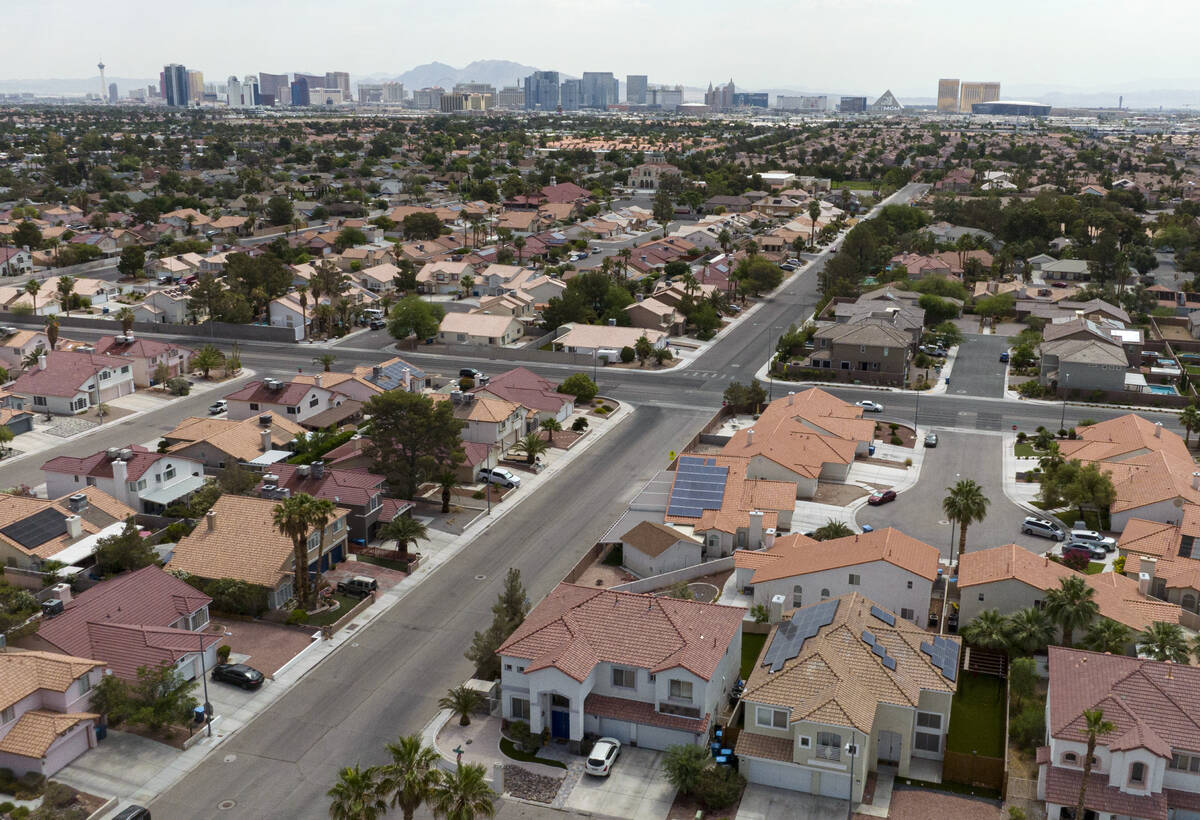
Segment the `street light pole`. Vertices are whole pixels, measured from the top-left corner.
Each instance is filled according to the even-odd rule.
[[[200,640],[200,656],[202,671],[202,679],[204,695],[204,711],[208,737],[212,737],[211,724],[211,702],[210,704],[207,688],[207,675],[204,644],[203,639],[203,633],[197,633]]]
[[[1060,419],[1060,429],[1065,429],[1065,414],[1067,403],[1067,386],[1069,383],[1069,374],[1067,374],[1064,379],[1062,407],[1062,413]]]

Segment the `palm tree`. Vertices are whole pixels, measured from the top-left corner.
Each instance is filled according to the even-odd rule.
[[[1092,651],[1115,654],[1124,654],[1128,645],[1133,641],[1133,632],[1128,627],[1121,623],[1108,618],[1099,618],[1090,625],[1081,643],[1083,647]]]
[[[1030,606],[1009,616],[1009,641],[1013,648],[1027,654],[1043,651],[1054,638],[1054,623],[1043,610]]]
[[[318,553],[316,565],[317,569],[315,578],[311,586],[310,598],[315,598],[315,593],[321,588],[322,578],[322,566],[326,541],[326,528],[336,514],[336,508],[334,502],[324,498],[313,498],[309,506],[310,524],[319,531]]]
[[[1190,404],[1180,413],[1179,422],[1186,432],[1185,441],[1185,446],[1190,446],[1190,435],[1195,432],[1200,431],[1200,409],[1194,404]]]
[[[522,236],[516,236],[513,241],[513,245],[517,252],[517,264],[521,265],[523,261],[523,251],[526,245],[526,239]]]
[[[23,289],[25,293],[29,294],[32,298],[33,313],[36,315],[36,302],[38,294],[42,285],[42,281],[32,278],[25,282]]]
[[[191,359],[191,367],[201,371],[205,379],[209,378],[211,370],[220,366],[224,359],[223,355],[214,345],[203,345]]]
[[[1092,762],[1098,737],[1114,732],[1117,727],[1110,721],[1104,720],[1102,709],[1090,709],[1083,712],[1086,724],[1087,744],[1083,774],[1080,784],[1079,798],[1074,816],[1079,819],[1085,817],[1085,807],[1086,791],[1092,768]]]
[[[812,537],[814,540],[823,541],[850,536],[854,534],[853,531],[846,523],[830,518],[827,523],[819,527],[813,532]]]
[[[1086,584],[1081,576],[1072,576],[1060,579],[1060,588],[1047,591],[1044,607],[1046,613],[1062,628],[1063,645],[1070,647],[1072,643],[1073,632],[1090,624],[1098,614],[1099,607],[1094,598],[1095,590]]]
[[[323,372],[331,372],[333,363],[335,362],[337,357],[331,353],[325,353],[316,357],[312,360],[314,364],[319,364],[323,367]]]
[[[55,348],[59,336],[59,324],[56,315],[49,315],[45,317],[45,332],[52,352]]]
[[[948,519],[953,523],[958,523],[960,532],[958,550],[953,562],[956,567],[958,560],[965,551],[968,526],[974,523],[981,522],[986,516],[990,500],[983,492],[982,488],[974,480],[966,479],[960,481],[952,487],[947,488],[949,495],[943,500],[942,508]]]
[[[810,247],[815,247],[815,228],[817,219],[820,217],[821,209],[820,202],[815,197],[808,203],[808,214],[810,218],[811,225],[810,230]]]
[[[528,464],[534,464],[537,457],[548,450],[549,446],[545,440],[535,432],[530,432],[516,442],[515,448],[524,453]]]
[[[441,493],[442,507],[441,511],[444,515],[449,513],[453,490],[459,483],[457,476],[453,468],[449,467],[445,467],[437,474],[436,479]]]
[[[58,278],[57,283],[57,291],[62,309],[65,310],[68,316],[70,315],[71,305],[71,299],[74,291],[75,281],[73,277],[64,275]]]
[[[438,709],[450,709],[453,715],[459,715],[459,725],[464,726],[470,725],[470,716],[481,704],[483,696],[477,691],[462,685],[448,690],[446,695],[438,700]]]
[[[114,317],[121,325],[123,333],[128,334],[136,320],[136,317],[131,307],[126,306],[121,308],[115,313]]]
[[[554,433],[563,429],[560,423],[554,417],[540,421],[540,428],[547,432],[547,441],[552,447],[554,438]]]
[[[309,597],[308,554],[308,540],[312,527],[310,512],[311,504],[314,499],[308,494],[300,493],[282,501],[273,508],[273,520],[275,528],[293,543],[293,558],[295,582],[295,596],[302,606],[306,605]]]
[[[46,349],[39,343],[37,347],[22,359],[21,366],[23,369],[32,367],[37,364],[41,356],[46,355]]]
[[[716,240],[724,253],[728,254],[732,241],[732,237],[730,233],[727,229],[723,228],[719,233]]]
[[[966,642],[982,648],[1007,651],[1009,647],[1009,620],[996,609],[988,609],[981,612],[961,629],[961,635]]]
[[[1152,622],[1149,627],[1138,635],[1137,643],[1139,652],[1159,661],[1171,661],[1177,663],[1187,663],[1190,656],[1190,648],[1181,627],[1177,624],[1165,622]]]
[[[391,762],[380,767],[380,794],[391,795],[391,806],[400,809],[405,820],[412,820],[418,807],[430,799],[441,777],[441,773],[436,764],[439,756],[435,749],[423,745],[418,735],[401,736],[397,742],[387,744],[387,749],[391,756]]]
[[[379,790],[377,769],[371,768],[362,771],[357,764],[352,767],[345,767],[340,770],[338,782],[326,793],[332,800],[329,809],[329,815],[332,820],[379,820],[385,816],[388,807]]]
[[[428,539],[428,530],[427,525],[407,515],[397,517],[380,528],[377,534],[379,538],[396,540],[399,552],[408,553],[408,545],[419,541]]]
[[[307,294],[308,290],[307,286],[299,286],[297,289],[298,300],[302,310],[302,330],[303,338],[307,338],[307,314],[308,298]]]
[[[443,774],[434,788],[431,800],[435,816],[449,820],[475,820],[480,817],[491,818],[495,816],[495,795],[486,782],[484,768],[477,764],[466,764],[458,767],[455,771]]]

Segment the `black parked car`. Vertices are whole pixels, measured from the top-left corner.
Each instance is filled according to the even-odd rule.
[[[264,675],[259,671],[244,664],[219,664],[213,667],[212,680],[227,682],[245,689],[250,690],[259,688],[264,680]]]

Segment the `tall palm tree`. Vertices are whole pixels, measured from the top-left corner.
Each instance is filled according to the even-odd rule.
[[[70,316],[71,302],[71,298],[74,292],[75,284],[75,278],[65,275],[58,278],[56,288],[62,309]]]
[[[395,518],[380,528],[377,534],[379,538],[396,540],[399,551],[408,553],[408,546],[422,540],[428,540],[428,530],[427,525],[407,515]]]
[[[470,725],[470,715],[481,705],[482,697],[478,691],[460,685],[449,690],[446,695],[439,699],[437,708],[450,710],[453,714],[459,716],[459,725],[464,726]]]
[[[115,313],[114,317],[121,325],[123,333],[128,334],[136,320],[136,317],[131,307],[126,306],[121,308]]]
[[[820,202],[815,197],[808,203],[808,214],[810,218],[810,247],[815,248],[815,228],[817,219],[820,217],[821,209]]]
[[[983,648],[1008,651],[1009,645],[1009,620],[996,609],[988,609],[981,612],[961,629],[961,635],[967,643]]]
[[[297,289],[298,300],[302,310],[302,339],[307,338],[307,334],[308,330],[307,326],[308,286],[299,286]]]
[[[362,771],[357,764],[352,767],[345,767],[340,770],[338,782],[326,793],[332,800],[329,810],[330,820],[379,820],[385,816],[388,806],[379,789],[377,769],[371,768]]]
[[[1071,647],[1074,630],[1084,628],[1093,621],[1099,612],[1099,606],[1094,599],[1095,591],[1092,587],[1088,586],[1080,575],[1060,579],[1060,588],[1049,590],[1046,595],[1044,607],[1047,614],[1061,627],[1063,636],[1063,645]]]
[[[312,527],[310,510],[313,497],[303,492],[281,501],[273,508],[273,522],[276,529],[293,543],[293,556],[295,583],[294,595],[302,606],[306,606],[309,598],[308,553],[308,540]]]
[[[541,430],[546,431],[548,443],[552,446],[554,439],[554,433],[563,429],[560,423],[555,418],[543,419],[539,424]]]
[[[1086,724],[1087,744],[1083,774],[1081,779],[1079,796],[1074,816],[1082,819],[1085,815],[1086,790],[1092,769],[1092,762],[1098,737],[1112,733],[1116,728],[1115,724],[1104,719],[1102,709],[1090,709],[1083,712]]]
[[[1170,661],[1178,663],[1187,663],[1190,656],[1190,648],[1181,627],[1177,624],[1162,622],[1152,622],[1148,628],[1139,634],[1137,642],[1139,651],[1158,661]]]
[[[1013,648],[1027,654],[1043,651],[1054,638],[1054,623],[1043,610],[1030,606],[1009,616],[1009,639]]]
[[[1194,404],[1190,404],[1180,413],[1179,422],[1186,432],[1185,439],[1185,446],[1190,446],[1190,435],[1195,432],[1200,430],[1200,409]]]
[[[309,597],[315,597],[315,592],[320,589],[322,580],[322,566],[326,542],[326,529],[335,516],[337,509],[331,500],[320,498],[313,498],[309,506],[309,519],[311,524],[319,533],[319,538],[316,575],[311,587],[312,593]]]
[[[513,239],[513,245],[517,252],[517,264],[520,265],[523,263],[523,251],[526,245],[526,239],[522,236],[518,236]]]
[[[32,306],[33,312],[36,316],[36,303],[38,294],[42,285],[42,281],[32,278],[25,282],[23,288],[24,292],[30,295],[32,299]]]
[[[441,777],[441,772],[437,767],[438,753],[434,749],[423,745],[419,735],[407,735],[399,738],[397,742],[387,744],[387,749],[391,757],[391,762],[380,766],[380,793],[391,796],[391,806],[400,809],[405,820],[412,820],[418,807],[430,799]]]
[[[1097,652],[1117,654],[1124,654],[1128,645],[1133,641],[1134,635],[1130,628],[1121,623],[1108,618],[1099,618],[1092,622],[1080,644],[1085,648]]]
[[[451,467],[447,466],[442,468],[435,477],[435,481],[439,486],[441,493],[442,507],[441,511],[444,515],[449,513],[453,490],[459,483],[455,470]]]
[[[57,317],[52,314],[45,317],[45,332],[50,346],[50,350],[54,351],[59,335],[59,325]]]
[[[495,795],[486,782],[484,768],[477,764],[466,764],[458,767],[455,771],[443,774],[435,787],[431,802],[436,816],[445,820],[476,820],[476,818],[492,818],[495,814]]]
[[[954,557],[954,564],[956,567],[960,558],[965,551],[968,526],[983,520],[986,516],[990,500],[974,480],[964,479],[947,488],[948,494],[942,504],[943,511],[951,522],[959,525],[959,541],[957,553]]]

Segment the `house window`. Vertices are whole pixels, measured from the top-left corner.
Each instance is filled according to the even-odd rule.
[[[911,580],[907,581],[907,589],[912,589],[913,587],[913,583]]]
[[[127,365],[122,367],[120,372],[123,374],[128,374],[130,371],[130,367],[131,366]]]
[[[612,684],[614,687],[627,688],[636,688],[636,670],[623,668],[612,668]]]
[[[314,532],[308,537],[307,544],[309,550],[318,546],[320,542],[320,532]]]
[[[0,711],[0,724],[4,724],[12,721],[15,717],[15,707],[11,706]]]
[[[106,370],[99,372],[99,378],[101,381],[109,379],[111,377],[111,373]]]
[[[850,573],[848,582],[850,586],[855,586],[860,585],[861,579],[860,575],[852,573]]]
[[[93,688],[90,679],[90,673],[85,673],[77,679],[79,686],[78,694],[81,696],[87,693]]]
[[[1131,766],[1130,771],[1130,783],[1145,785],[1146,768],[1145,763],[1136,760]]]
[[[940,752],[940,734],[919,733],[919,732],[915,734],[914,747],[917,750],[934,753]]]
[[[298,413],[298,407],[286,407],[286,413],[289,414],[294,415]]]
[[[850,361],[841,361],[840,365],[840,369],[845,370],[850,370]]]
[[[937,713],[918,712],[917,717],[917,724],[918,728],[926,728],[940,731],[942,723],[942,715]]]
[[[914,619],[914,611],[910,608],[901,608],[901,618],[906,620],[913,621]]]
[[[980,602],[984,601],[984,593],[980,592],[978,595],[978,599]]]
[[[127,488],[129,492],[137,492],[137,482],[133,481],[129,481],[127,484]]]
[[[883,351],[883,356],[886,357],[889,355],[889,348],[884,346]]]
[[[508,663],[504,665],[504,670],[507,671],[512,671],[512,664]]]
[[[866,344],[860,345],[860,353],[866,353],[866,345],[864,345]]]
[[[830,590],[827,588],[823,588],[821,591],[821,599],[824,600],[830,597]]]
[[[798,607],[802,606],[802,587],[799,585],[794,585],[793,590],[793,606]]]
[[[175,477],[176,471],[174,465],[168,465],[163,472],[163,480],[169,481]]]
[[[315,395],[310,399],[309,406],[310,408],[318,406],[319,402],[319,396]]]
[[[775,709],[760,706],[756,708],[756,722],[757,726],[766,728],[783,729],[787,729],[787,710]]]
[[[669,681],[669,695],[670,699],[688,701],[692,701],[692,683],[687,681],[675,680]]]
[[[528,721],[530,718],[530,704],[528,699],[523,698],[513,697],[510,702],[511,706],[511,712],[513,720],[523,720]]]
[[[1078,764],[1078,756],[1073,752],[1065,752],[1062,756],[1062,761],[1064,764],[1073,766]]]
[[[260,406],[256,403],[250,403],[249,408],[252,411],[258,411]]]
[[[33,398],[33,406],[47,406],[47,399],[43,396],[39,396],[35,395]]]
[[[343,528],[344,524],[344,519],[339,518],[332,523],[331,530],[333,533],[337,533]]]
[[[805,749],[811,748],[812,744],[812,738],[808,736],[799,736],[799,744],[800,748]]]
[[[839,734],[828,732],[818,732],[816,737],[817,747],[817,758],[822,759],[836,761],[840,760],[841,754],[841,738]]]

